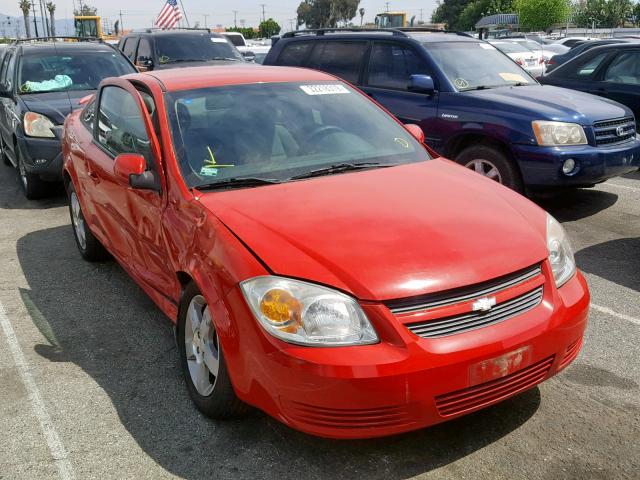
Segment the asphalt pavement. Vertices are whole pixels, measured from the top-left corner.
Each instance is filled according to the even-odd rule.
[[[82,260],[74,244],[64,192],[59,188],[51,198],[29,202],[22,195],[15,170],[1,165],[0,174],[0,479],[218,479],[401,479],[414,478],[461,479],[638,479],[640,470],[640,172],[611,180],[592,189],[577,190],[538,202],[562,222],[570,235],[578,263],[591,286],[592,306],[584,348],[572,366],[540,386],[486,410],[435,427],[394,437],[363,441],[330,441],[301,434],[256,411],[240,421],[213,422],[200,415],[190,402],[181,375],[170,323],[114,261],[90,265]]]

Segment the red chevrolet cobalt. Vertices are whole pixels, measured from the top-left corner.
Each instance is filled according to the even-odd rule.
[[[294,428],[319,436],[347,438],[382,436],[428,426],[472,412],[529,389],[565,368],[579,353],[587,319],[589,295],[583,275],[577,272],[571,247],[560,223],[525,198],[491,180],[436,156],[423,145],[420,127],[404,126],[355,88],[327,74],[301,69],[243,66],[165,70],[103,81],[96,96],[66,120],[63,144],[65,179],[76,243],[83,257],[92,262],[110,253],[176,325],[179,354],[189,392],[198,409],[216,419],[238,414],[250,403]]]

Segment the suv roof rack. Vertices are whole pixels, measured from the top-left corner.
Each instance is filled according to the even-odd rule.
[[[77,42],[87,42],[92,41],[100,43],[105,43],[102,39],[95,37],[89,37],[67,36],[51,36],[47,37],[35,37],[19,39],[14,39],[11,44],[25,43],[52,42],[58,40],[73,40]]]
[[[368,33],[373,32],[384,33],[388,33],[394,36],[398,36],[409,37],[408,33],[424,32],[437,33],[448,33],[468,37],[472,36],[463,32],[442,30],[438,29],[422,27],[383,28],[354,28],[324,28],[292,31],[283,34],[281,38],[290,38],[298,36],[312,35],[321,36],[327,33]]]

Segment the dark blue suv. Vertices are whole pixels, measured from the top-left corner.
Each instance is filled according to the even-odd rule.
[[[576,91],[541,85],[508,57],[488,43],[460,33],[431,31],[419,29],[361,30],[323,29],[287,33],[274,45],[265,60],[264,64],[308,67],[334,74],[356,85],[404,122],[418,124],[425,132],[427,144],[441,154],[519,191],[562,186],[589,186],[637,169],[640,164],[640,140],[632,111],[619,103]]]

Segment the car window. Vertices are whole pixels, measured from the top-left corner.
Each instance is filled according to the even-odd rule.
[[[635,85],[640,85],[640,50],[635,50],[621,53],[615,58],[609,66],[604,76],[603,80],[607,82]]]
[[[7,80],[6,75],[9,63],[14,54],[10,53],[4,57],[0,68],[0,85],[2,85],[4,89],[9,90],[6,80]]]
[[[116,86],[107,86],[102,91],[98,113],[97,141],[110,153],[114,156],[124,153],[138,153],[144,155],[148,165],[155,163],[151,153],[149,140],[141,113],[135,100],[130,93]]]
[[[136,48],[138,42],[138,38],[136,37],[128,37],[130,38],[126,39],[123,48],[123,53],[133,62],[135,58]]]
[[[313,42],[306,41],[308,42],[292,42],[286,45],[281,52],[277,61],[277,65],[294,66],[302,66],[305,62],[313,45]]]
[[[430,159],[428,153],[396,120],[358,92],[344,83],[330,80],[311,84],[290,82],[226,86],[168,92],[165,97],[175,149],[181,171],[187,185],[192,187],[236,177],[253,177],[286,181],[292,177],[331,165],[345,163],[380,163],[388,165],[417,162]]]
[[[416,74],[430,74],[425,64],[416,54],[412,48],[400,44],[386,43],[376,43],[372,50],[369,69],[368,85],[374,87],[397,89],[406,90],[408,86],[410,76]]]
[[[136,57],[138,62],[150,59],[154,59],[153,58],[151,47],[149,40],[146,38],[141,38],[139,44]]]
[[[164,35],[157,35],[155,38],[155,50],[160,64],[167,64],[183,62],[194,62],[216,60],[244,61],[243,57],[237,49],[224,37],[219,36],[206,33],[194,33],[188,35],[182,34],[174,35],[170,34]]]
[[[86,51],[75,51],[71,53],[32,54],[22,56],[18,76],[18,83],[21,93],[28,94],[46,93],[56,91],[72,91],[95,90],[104,78],[134,73],[135,69],[125,60],[119,52],[112,50],[88,50]]]
[[[608,56],[608,52],[603,52],[589,59],[585,60],[579,65],[574,69],[575,75],[582,78],[591,76],[595,71],[602,63],[606,58]]]
[[[491,44],[500,50],[505,53],[530,53],[530,50],[524,45],[518,43],[504,42],[496,42]]]
[[[359,75],[367,46],[367,42],[361,41],[332,41],[330,42],[323,42],[316,45],[312,53],[309,62],[309,67],[327,72],[340,77],[352,83],[357,83],[359,79]]]

